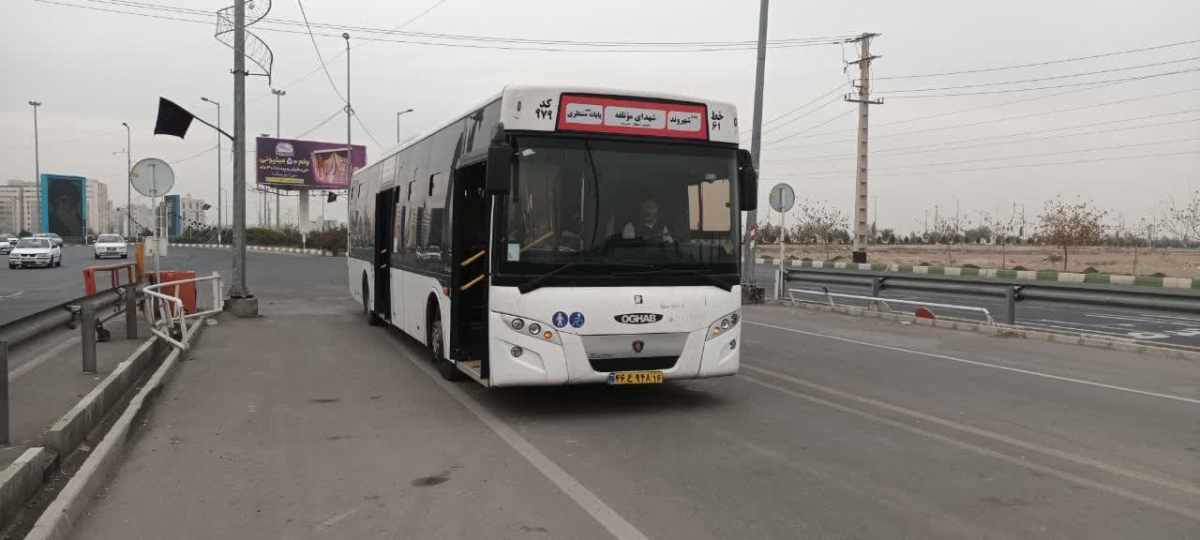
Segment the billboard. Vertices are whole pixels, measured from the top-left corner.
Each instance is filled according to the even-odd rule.
[[[166,230],[165,236],[170,237],[182,235],[181,222],[181,214],[180,195],[168,195],[163,198],[164,210],[165,214],[163,219]]]
[[[258,184],[282,188],[343,189],[348,187],[346,164],[346,144],[258,137],[256,148],[256,176]],[[360,168],[366,165],[366,146],[352,145],[354,168]]]
[[[41,220],[43,231],[57,234],[64,239],[82,239],[86,230],[86,215],[87,201],[86,178],[77,176],[69,176],[50,174],[41,174],[42,189]]]

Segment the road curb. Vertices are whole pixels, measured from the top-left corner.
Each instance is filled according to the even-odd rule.
[[[159,337],[155,336],[148,339],[126,359],[119,363],[113,371],[45,432],[43,439],[45,446],[65,457],[71,454],[104,419],[129,391],[137,380],[140,379],[154,359],[160,354],[165,343]]]
[[[36,491],[41,488],[47,469],[53,464],[55,457],[53,453],[42,447],[33,447],[26,450],[12,463],[0,472],[0,523],[7,525],[11,523],[12,518],[18,514]]]
[[[341,257],[327,250],[294,248],[273,246],[252,246],[246,246],[247,251],[300,254],[327,257]],[[172,247],[185,248],[224,249],[232,249],[232,247],[227,245],[209,244],[171,244]]]
[[[806,259],[788,259],[786,266],[797,268],[838,269],[923,275],[941,275],[963,277],[1003,278],[1021,281],[1044,281],[1065,283],[1140,286],[1158,288],[1200,289],[1200,279],[1187,278],[1106,274],[1091,274],[1064,272],[1053,270],[1020,271],[1003,269],[986,269],[963,267],[922,266],[874,263],[857,263],[841,261],[822,261]],[[756,258],[756,263],[768,265],[778,265],[778,258],[768,257]]]
[[[46,509],[26,536],[25,540],[64,540],[69,537],[75,525],[84,514],[89,504],[119,464],[127,448],[128,439],[135,420],[162,388],[175,366],[183,355],[181,349],[174,349],[164,360],[145,385],[131,400],[127,407],[69,481]],[[196,321],[189,346],[196,342],[203,330],[206,318],[201,318]]]
[[[919,318],[909,315],[881,312],[853,306],[833,306],[803,302],[793,303],[789,301],[772,299],[764,302],[769,305],[797,308],[871,318],[935,328],[969,331],[990,335],[996,337],[1014,337],[1140,354],[1196,362],[1200,362],[1200,351],[1189,351],[1108,339],[1104,337],[1088,334],[1054,333],[1000,325],[993,326],[961,320]]]

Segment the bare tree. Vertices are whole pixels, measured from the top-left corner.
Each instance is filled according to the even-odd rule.
[[[1200,188],[1190,193],[1190,198],[1181,203],[1171,200],[1166,203],[1162,218],[1160,219],[1162,226],[1176,236],[1182,239],[1186,248],[1190,239],[1200,238]]]
[[[764,221],[759,224],[757,231],[759,243],[766,244],[771,244],[776,242],[779,237],[779,226],[771,223],[768,221]]]
[[[1104,238],[1104,223],[1109,211],[1096,208],[1091,202],[1078,200],[1073,203],[1064,202],[1061,198],[1057,197],[1045,202],[1043,214],[1039,216],[1038,234],[1044,242],[1061,248],[1063,252],[1063,271],[1067,269],[1070,249],[1078,246],[1095,245]]]
[[[809,201],[799,208],[797,212],[797,223],[791,230],[793,240],[802,243],[821,243],[824,247],[826,260],[830,259],[830,245],[847,237],[848,217],[836,208],[831,208],[823,201],[819,202]]]
[[[1003,220],[1000,215],[994,216],[986,214],[984,219],[995,235],[996,242],[1000,244],[1002,253],[1002,263],[1001,268],[1006,270],[1006,247],[1011,235],[1018,229],[1018,219],[1015,202],[1008,220]]]

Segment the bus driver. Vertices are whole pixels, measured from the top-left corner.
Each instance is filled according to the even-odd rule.
[[[625,224],[622,234],[622,239],[629,240],[637,239],[648,240],[660,239],[665,243],[673,243],[669,228],[659,220],[659,204],[656,198],[651,196],[646,198],[641,202],[638,219]]]

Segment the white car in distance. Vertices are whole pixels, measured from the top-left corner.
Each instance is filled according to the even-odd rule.
[[[128,254],[128,248],[126,243],[120,235],[116,234],[101,234],[97,238],[94,244],[94,255],[97,260],[106,257],[114,257],[127,258]]]
[[[24,267],[46,267],[61,266],[62,249],[49,238],[22,238],[8,256],[9,269],[14,269]]]
[[[9,254],[14,247],[17,242],[15,239],[10,240],[7,235],[0,234],[0,255],[5,255]]]

